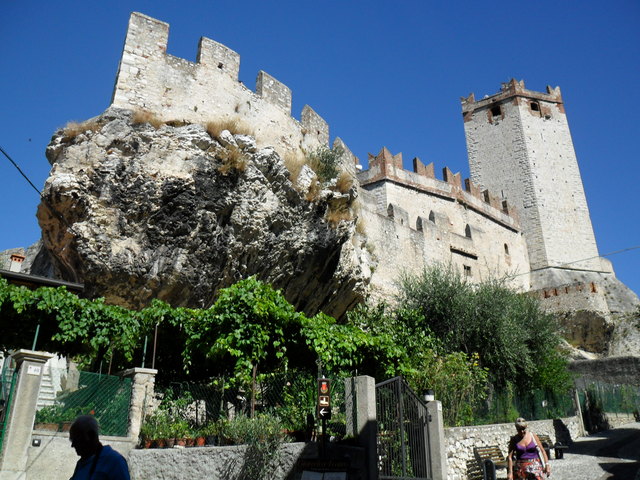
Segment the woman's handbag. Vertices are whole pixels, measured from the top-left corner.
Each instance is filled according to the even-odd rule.
[[[546,463],[540,447],[536,439],[536,437],[532,432],[532,438],[536,447],[537,452],[541,462],[543,470],[546,470]]]

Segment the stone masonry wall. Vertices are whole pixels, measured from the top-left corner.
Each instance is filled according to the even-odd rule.
[[[516,433],[513,423],[480,426],[458,427],[445,429],[448,473],[448,480],[467,480],[467,461],[474,459],[473,450],[474,446],[485,446],[498,445],[506,458],[509,439]],[[530,430],[537,434],[548,434],[553,442],[561,441],[566,444],[582,435],[581,424],[578,417],[569,417],[564,419],[533,421],[529,422]]]
[[[500,93],[477,102],[473,96],[462,100],[471,175],[473,181],[494,191],[498,191],[518,208],[528,245],[532,270],[547,266],[570,264],[574,268],[599,271],[603,266],[599,258],[582,183],[559,88],[548,88],[546,94],[525,90],[524,83],[513,81],[504,85]]]
[[[130,109],[142,109],[153,113],[164,120],[182,120],[193,123],[205,123],[209,121],[235,120],[252,130],[260,147],[273,146],[281,154],[291,151],[296,153],[303,149],[312,150],[321,145],[327,146],[329,139],[329,126],[309,105],[304,107],[299,121],[291,117],[292,92],[288,87],[263,71],[259,72],[256,83],[256,92],[252,92],[238,80],[240,57],[236,52],[221,44],[203,37],[200,41],[196,63],[166,54],[169,30],[168,24],[136,12],[130,17],[126,39],[119,67],[112,99],[112,106]]]
[[[416,172],[403,171],[401,156],[392,157],[384,148],[379,156],[369,161],[370,169],[357,175],[362,187],[361,202],[363,207],[361,215],[366,227],[368,243],[372,246],[374,256],[383,257],[375,268],[371,281],[373,296],[377,297],[395,290],[394,283],[401,271],[416,272],[433,263],[450,263],[462,273],[466,272],[472,280],[477,281],[496,276],[524,273],[513,277],[512,286],[520,290],[527,290],[529,265],[526,246],[515,217],[507,214],[499,206],[499,202],[491,195],[487,203],[480,192],[467,182],[472,191],[462,190],[459,176],[445,169],[446,181],[435,179],[432,166],[425,167],[417,164]]]

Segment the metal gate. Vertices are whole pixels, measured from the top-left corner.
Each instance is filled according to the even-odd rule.
[[[379,479],[408,480],[431,480],[431,460],[429,454],[429,429],[428,414],[426,406],[420,397],[416,395],[401,377],[396,377],[389,380],[376,384],[376,407],[378,428],[377,443]]]
[[[2,454],[6,427],[9,417],[12,397],[17,375],[17,371],[12,367],[12,358],[10,357],[4,359],[4,361],[0,370],[0,457]]]

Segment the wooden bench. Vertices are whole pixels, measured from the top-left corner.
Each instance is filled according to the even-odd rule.
[[[478,479],[485,479],[494,480],[496,477],[495,470],[499,468],[506,468],[507,462],[499,446],[495,445],[491,446],[474,447],[473,451],[477,464],[477,468],[468,468],[467,470],[469,478]]]
[[[553,443],[548,435],[544,434],[539,434],[537,435],[542,445],[545,450],[549,459],[551,458],[550,453],[550,449],[554,449],[554,455],[556,459],[562,459],[565,451],[568,447],[559,442]]]

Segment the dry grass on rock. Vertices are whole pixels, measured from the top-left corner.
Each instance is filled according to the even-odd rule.
[[[230,145],[228,148],[221,149],[216,152],[216,157],[221,161],[221,165],[218,167],[218,171],[223,175],[227,175],[233,171],[237,171],[242,172],[246,170],[247,164],[247,159],[240,149]]]
[[[153,113],[146,110],[137,109],[133,112],[132,119],[132,124],[141,124],[148,123],[156,129],[167,123],[163,121]]]

